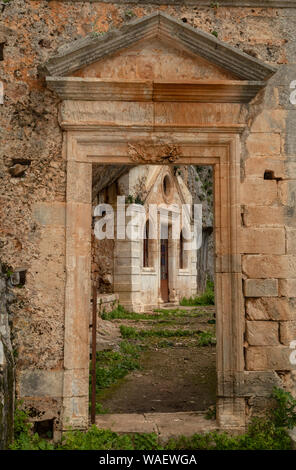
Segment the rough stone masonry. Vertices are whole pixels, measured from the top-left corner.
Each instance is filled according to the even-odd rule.
[[[1,4],[0,19],[1,77],[4,87],[4,103],[0,105],[1,120],[0,199],[1,224],[0,229],[0,260],[13,273],[19,273],[19,283],[12,288],[16,301],[9,307],[12,320],[11,339],[15,353],[16,396],[23,399],[33,421],[50,421],[56,433],[67,425],[63,418],[69,402],[64,380],[68,373],[64,365],[65,330],[66,241],[66,162],[67,144],[59,113],[60,98],[46,86],[44,66],[56,54],[58,48],[85,37],[96,38],[107,32],[156,12],[162,12],[188,26],[196,28],[248,55],[276,68],[275,72],[251,103],[239,105],[234,116],[238,123],[247,123],[240,139],[240,175],[239,182],[241,218],[239,224],[239,258],[242,264],[240,275],[243,298],[243,321],[241,327],[244,349],[243,379],[235,390],[218,392],[226,398],[235,395],[240,411],[248,420],[252,415],[262,413],[269,405],[268,398],[273,385],[284,387],[296,396],[296,368],[290,361],[290,342],[296,339],[296,216],[295,212],[296,190],[296,108],[290,101],[290,83],[296,79],[296,1],[218,1],[146,1],[131,2],[119,1],[80,1],[12,0]],[[3,410],[9,409],[12,398],[2,386],[0,382],[0,414],[2,435],[11,417]],[[213,116],[226,111],[222,106],[213,104]],[[6,347],[1,333],[0,352]],[[13,365],[8,358],[7,366],[12,374]],[[81,380],[88,380],[77,375],[77,390]],[[6,296],[1,286],[0,296]],[[9,331],[5,320],[5,335]],[[207,125],[213,118],[208,114]],[[1,310],[2,319],[8,314]],[[11,382],[8,389],[14,394]],[[8,440],[1,435],[0,442]]]

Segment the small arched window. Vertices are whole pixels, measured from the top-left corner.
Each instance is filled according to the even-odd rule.
[[[143,253],[143,267],[149,267],[149,220],[147,220],[145,224],[144,230],[144,234]]]

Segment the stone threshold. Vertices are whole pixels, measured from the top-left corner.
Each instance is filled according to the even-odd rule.
[[[187,436],[191,436],[196,433],[204,433],[214,431],[219,429],[216,421],[206,419],[204,412],[196,412],[192,411],[190,412],[156,413],[134,413],[124,414],[126,413],[96,415],[96,426],[101,429],[108,429],[114,432],[121,433],[156,433],[163,441],[173,437],[177,437],[182,435]]]

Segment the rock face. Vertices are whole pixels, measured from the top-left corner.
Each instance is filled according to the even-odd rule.
[[[8,291],[6,275],[2,273],[2,267],[0,262],[0,450],[7,449],[8,445],[11,441],[13,434],[14,393],[14,364],[12,348],[10,337],[10,332],[8,306],[11,299],[11,296]]]
[[[202,244],[200,248],[197,252],[197,292],[201,293],[205,291],[207,282],[207,280],[213,281],[214,277],[214,257],[213,234],[213,171],[211,166],[191,166],[181,167],[180,170],[190,192],[192,194],[193,204],[202,204]]]

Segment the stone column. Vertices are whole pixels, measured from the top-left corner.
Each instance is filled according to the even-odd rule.
[[[92,164],[68,161],[67,168],[67,198],[66,221],[66,282],[65,305],[65,328],[63,406],[63,430],[69,426],[79,429],[87,429],[88,423],[89,379],[89,362],[90,358],[89,343],[89,320],[91,287],[90,283],[91,275],[91,184]]]

